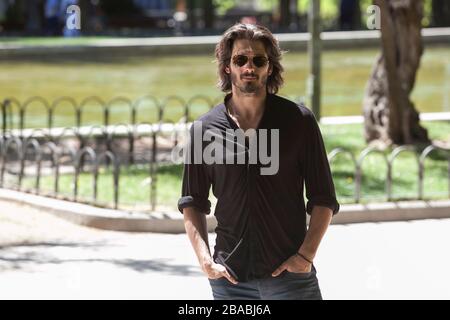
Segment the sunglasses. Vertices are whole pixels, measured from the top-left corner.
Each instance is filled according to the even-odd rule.
[[[247,64],[248,60],[252,59],[252,63],[258,68],[264,67],[267,64],[269,60],[264,56],[254,56],[253,58],[249,58],[248,56],[244,55],[237,55],[232,58],[233,63],[238,67],[242,67]]]

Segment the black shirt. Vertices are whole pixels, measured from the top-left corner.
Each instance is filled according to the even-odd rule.
[[[182,195],[177,205],[181,213],[185,207],[195,207],[202,212],[209,214],[211,205],[208,196],[211,185],[217,201],[215,213],[218,224],[215,231],[217,235],[213,259],[224,266],[239,281],[270,277],[273,271],[300,248],[306,233],[306,212],[310,214],[315,205],[329,207],[335,215],[339,210],[326,152],[318,125],[312,112],[303,105],[297,105],[287,99],[268,93],[262,118],[256,131],[263,129],[279,129],[279,168],[277,173],[272,175],[262,175],[260,169],[269,165],[258,160],[256,164],[249,160],[249,144],[247,138],[245,145],[245,163],[224,164],[191,163],[185,163],[183,176]],[[218,105],[198,119],[202,130],[215,130],[226,136],[226,129],[240,129],[229,115],[224,102]],[[193,125],[191,129],[190,146],[192,161],[194,152]],[[303,191],[304,183],[306,188],[307,205],[305,206]],[[202,141],[201,151],[210,143]],[[236,146],[234,150],[238,153],[240,149]],[[225,101],[232,96],[227,94]],[[269,145],[274,141],[268,139]]]

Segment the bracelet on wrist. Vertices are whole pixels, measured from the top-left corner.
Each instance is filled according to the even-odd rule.
[[[302,258],[306,261],[311,264],[313,264],[313,262],[309,259],[307,258],[302,254],[298,252],[296,252],[296,255],[300,256]]]

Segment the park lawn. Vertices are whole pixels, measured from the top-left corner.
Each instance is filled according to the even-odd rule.
[[[22,103],[33,96],[41,96],[51,103],[61,96],[73,97],[79,105],[88,96],[97,96],[104,101],[110,101],[115,97],[124,97],[132,101],[146,95],[152,95],[162,103],[169,97],[175,95],[187,101],[194,96],[201,95],[217,103],[223,95],[216,87],[217,77],[213,53],[203,55],[162,57],[158,56],[117,58],[119,57],[75,57],[69,60],[20,60],[0,61],[0,100],[13,97]],[[352,50],[325,51],[322,60],[322,116],[356,115],[361,114],[364,91],[379,50],[370,49]],[[419,111],[424,112],[450,111],[449,87],[450,83],[450,47],[426,47],[422,60],[412,98]],[[285,85],[279,94],[295,100],[306,100],[308,64],[306,52],[287,52],[282,60],[285,70]],[[47,112],[40,102],[33,102],[28,107],[25,119],[25,127],[47,127]],[[72,107],[66,102],[60,104],[54,114],[54,127],[75,126],[75,114]],[[102,107],[91,100],[83,110],[82,125],[102,125]],[[110,124],[130,121],[130,110],[128,105],[120,101],[111,105]],[[164,106],[164,121],[178,121],[183,115],[183,103],[171,98]],[[138,108],[137,122],[154,122],[157,118],[154,103],[146,99]],[[207,111],[208,103],[199,99],[192,103],[191,119]],[[17,108],[13,103],[13,126],[18,126]]]
[[[148,167],[140,168],[136,166],[128,168],[122,168],[120,182],[120,193],[119,206],[124,209],[135,210],[143,210],[148,209],[150,201],[150,188],[148,176]],[[418,186],[418,169],[414,154],[406,152],[400,155],[394,163],[393,174],[393,199],[397,200],[417,198]],[[363,203],[385,201],[385,184],[387,167],[381,155],[372,153],[364,162],[361,195]],[[440,199],[449,197],[447,167],[448,163],[444,154],[437,152],[430,155],[425,162],[425,172],[424,195],[425,199]],[[350,125],[325,125],[321,126],[328,154],[333,148],[342,147],[348,149],[356,156],[365,148],[361,123]],[[158,205],[165,209],[174,210],[180,194],[182,173],[183,169],[181,165],[164,165],[159,168],[156,184]],[[347,156],[339,155],[331,164],[338,199],[339,203],[354,203],[354,167]],[[103,204],[107,203],[111,204],[113,200],[113,179],[110,171],[104,168],[99,177],[98,186],[98,201]],[[436,139],[450,141],[450,121],[440,121],[438,122],[424,122],[423,125],[427,128],[432,139]],[[86,172],[80,175],[79,186],[79,194],[82,199],[90,200],[92,196],[92,176]],[[72,194],[73,175],[68,174],[60,176],[60,192],[68,197]],[[41,188],[45,191],[51,191],[55,179],[49,176],[43,176],[41,182]],[[32,187],[35,180],[30,177],[24,180],[24,187]]]

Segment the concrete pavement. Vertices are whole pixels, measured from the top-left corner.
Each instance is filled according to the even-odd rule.
[[[131,233],[99,230],[76,225],[39,210],[15,203],[0,200],[0,299],[211,299],[208,282],[198,267],[196,259],[185,234],[174,235],[150,233]],[[450,241],[450,219],[405,221],[330,226],[315,262],[324,299],[450,299],[450,256],[448,248]],[[210,243],[214,244],[214,235],[210,233]]]

